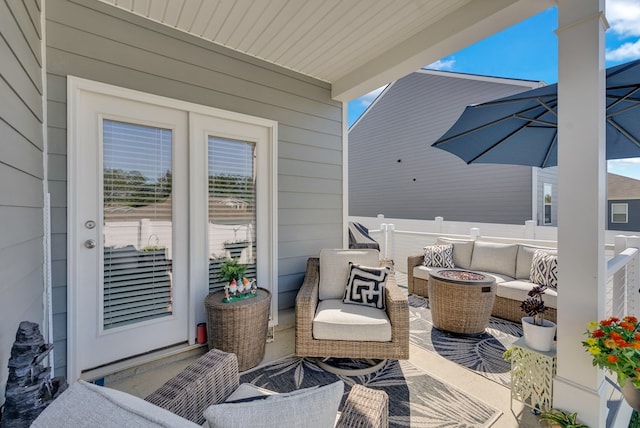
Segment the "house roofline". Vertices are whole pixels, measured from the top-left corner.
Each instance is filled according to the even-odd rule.
[[[532,89],[548,85],[543,81],[523,79],[504,77],[490,76],[468,73],[421,68],[415,72],[420,73],[446,77],[459,78],[470,80],[474,80],[486,82],[505,84],[526,87]]]

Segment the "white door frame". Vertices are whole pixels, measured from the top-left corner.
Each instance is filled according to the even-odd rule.
[[[78,346],[78,325],[83,321],[78,319],[78,305],[82,303],[77,300],[78,283],[77,270],[73,263],[77,258],[77,243],[80,238],[75,230],[79,220],[76,208],[78,201],[77,183],[80,178],[77,174],[79,160],[76,156],[79,132],[78,113],[81,106],[80,99],[83,92],[102,94],[178,109],[183,111],[244,124],[265,127],[268,140],[267,158],[264,165],[267,170],[263,178],[269,197],[261,197],[258,202],[261,210],[268,218],[261,240],[266,240],[265,253],[259,255],[259,267],[267,279],[261,285],[272,292],[271,311],[271,325],[277,325],[278,291],[278,283],[277,264],[278,260],[277,175],[277,122],[266,119],[228,111],[132,90],[68,75],[67,84],[67,131],[68,135],[67,162],[68,177],[67,184],[68,206],[67,221],[67,272],[68,276],[67,293],[67,378],[72,381],[80,378],[79,353],[83,351]],[[189,264],[188,294],[189,298],[188,324],[195,327],[189,329],[189,344],[195,343],[196,331],[195,326],[200,322],[206,322],[206,314],[203,302],[208,292],[208,281],[203,281],[203,274],[197,264],[190,259]],[[201,214],[190,205],[190,233],[189,254],[201,247],[193,232],[195,222]],[[193,146],[190,142],[189,158],[194,159]],[[193,183],[195,172],[190,172],[189,180]]]

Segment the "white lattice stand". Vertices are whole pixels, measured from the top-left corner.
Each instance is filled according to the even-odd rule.
[[[550,352],[545,352],[534,350],[526,345],[524,338],[519,338],[513,345],[511,352],[511,403],[513,406],[513,400],[517,400],[536,411],[543,411],[551,409],[552,405],[552,391],[553,379],[556,369],[556,350],[554,346]]]

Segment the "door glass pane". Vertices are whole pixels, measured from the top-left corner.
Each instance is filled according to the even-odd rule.
[[[245,276],[249,279],[256,278],[256,198],[255,143],[212,137],[208,137],[208,224],[209,266],[209,286],[210,292],[225,286],[220,276],[219,265],[226,258],[233,258],[248,266]]]
[[[103,322],[106,329],[171,315],[172,311],[171,255],[172,235],[172,130],[108,120],[103,120],[104,253],[104,287]]]

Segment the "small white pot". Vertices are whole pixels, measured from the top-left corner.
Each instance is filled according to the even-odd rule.
[[[522,319],[523,331],[526,344],[533,349],[544,352],[550,351],[551,350],[556,330],[556,324],[550,321],[545,319],[542,326],[534,324],[534,317],[523,317]]]

